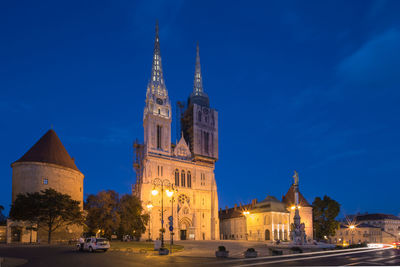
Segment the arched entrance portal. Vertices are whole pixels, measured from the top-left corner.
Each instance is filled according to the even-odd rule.
[[[265,230],[265,239],[266,241],[270,240],[270,232],[267,228],[267,230]]]
[[[191,220],[186,217],[185,217],[181,219],[179,223],[179,227],[180,231],[179,232],[180,240],[184,240],[188,239],[188,232],[189,228],[191,225]]]

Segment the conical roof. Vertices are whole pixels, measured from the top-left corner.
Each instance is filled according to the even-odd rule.
[[[295,204],[295,189],[293,183],[284,197],[283,195],[282,201],[288,206],[291,206]],[[311,206],[301,193],[299,191],[299,202],[300,206],[306,207]]]
[[[54,130],[50,129],[47,133],[40,138],[28,151],[19,159],[15,162],[37,162],[50,163],[73,169],[79,171],[73,160],[70,156]]]

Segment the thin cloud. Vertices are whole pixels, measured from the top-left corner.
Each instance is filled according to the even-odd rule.
[[[389,88],[398,87],[400,84],[400,31],[396,29],[391,29],[375,37],[365,43],[356,51],[351,55],[343,60],[338,66],[338,75],[342,82],[350,84],[354,86],[380,88]]]

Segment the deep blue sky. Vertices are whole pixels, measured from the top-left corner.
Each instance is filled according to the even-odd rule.
[[[104,189],[113,189],[121,193],[128,193],[136,178],[132,169],[132,143],[136,137],[143,141],[142,117],[147,82],[150,76],[155,20],[159,20],[164,75],[171,102],[186,100],[192,90],[195,58],[195,45],[199,40],[204,87],[210,97],[211,105],[219,111],[219,144],[220,158],[216,166],[216,176],[221,207],[230,206],[239,201],[247,202],[254,198],[263,199],[269,194],[280,198],[289,189],[294,169],[299,172],[302,193],[311,203],[315,196],[328,195],[342,204],[342,215],[358,212],[381,212],[399,214],[398,201],[400,164],[400,1],[158,1],[0,1],[0,205],[9,206],[11,198],[11,163],[23,155],[52,125],[85,177],[85,193],[95,193]]]

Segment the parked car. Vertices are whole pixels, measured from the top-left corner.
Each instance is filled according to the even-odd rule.
[[[102,250],[105,252],[110,248],[110,244],[108,240],[106,238],[102,238],[90,237],[91,238],[86,238],[84,241],[84,243],[78,243],[77,246],[77,250],[80,251],[85,251],[94,252],[98,250]]]

